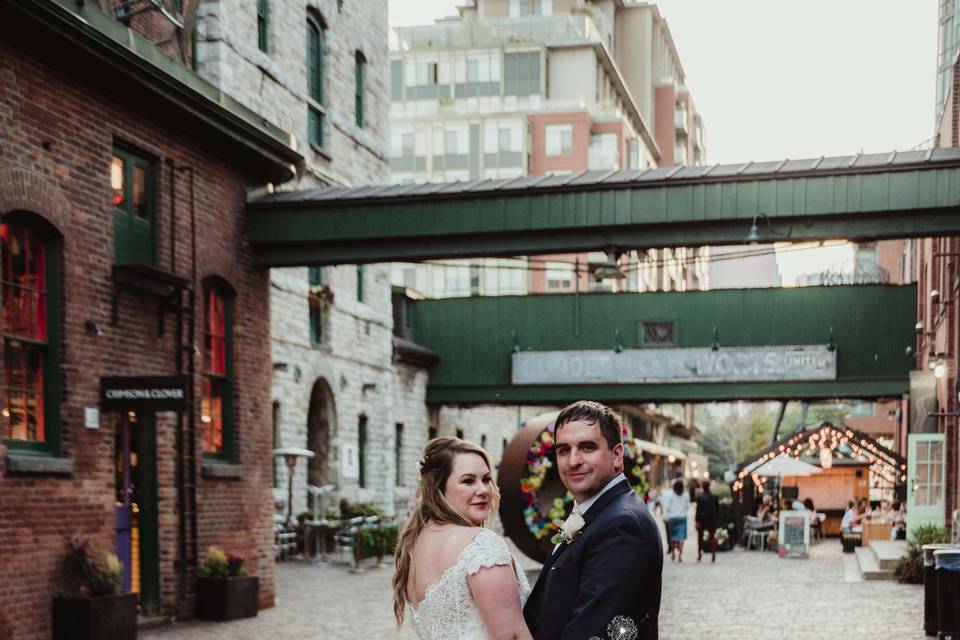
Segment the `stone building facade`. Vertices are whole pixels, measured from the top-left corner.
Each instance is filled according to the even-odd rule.
[[[293,514],[310,508],[306,486],[336,485],[335,493],[326,498],[325,507],[335,507],[338,500],[371,502],[393,514],[396,473],[395,440],[398,422],[404,425],[409,443],[415,430],[427,431],[422,419],[394,416],[394,384],[398,383],[420,389],[419,402],[422,406],[424,383],[406,379],[394,365],[391,289],[385,265],[273,269],[270,295],[274,447],[308,447],[317,457],[294,466]],[[387,0],[345,3],[334,0],[243,2],[236,0],[204,0],[197,13],[197,69],[201,75],[257,113],[294,135],[305,160],[300,177],[276,188],[286,190],[386,183],[388,175],[387,152],[388,113],[387,78],[388,51]],[[273,481],[280,512],[287,497],[288,468],[281,462],[274,466]]]
[[[79,533],[97,550],[117,552],[123,564],[124,588],[137,592],[142,616],[192,616],[192,577],[208,545],[219,544],[245,559],[249,573],[260,576],[260,606],[270,606],[274,598],[269,457],[270,379],[269,317],[258,310],[270,294],[269,273],[254,266],[243,218],[248,190],[288,179],[301,159],[284,133],[217,91],[178,60],[180,53],[152,44],[161,28],[145,14],[128,26],[95,4],[38,0],[30,3],[0,2],[0,199],[4,315],[0,441],[0,637],[33,640],[50,637],[51,598],[62,587],[60,567],[68,536]],[[112,405],[105,390],[114,376],[164,376],[163,387],[188,399],[179,409]],[[194,383],[168,381],[181,373]]]

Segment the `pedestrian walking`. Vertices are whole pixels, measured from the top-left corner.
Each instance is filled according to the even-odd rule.
[[[711,483],[709,479],[705,479],[702,483],[702,494],[697,498],[696,507],[696,518],[698,529],[698,561],[702,560],[702,545],[705,538],[710,548],[711,554],[711,562],[715,562],[717,544],[715,532],[719,525],[719,499],[710,490]]]
[[[672,491],[666,491],[661,498],[661,504],[664,518],[666,522],[672,560],[682,562],[683,547],[687,536],[687,521],[690,502],[688,494],[684,489],[684,483],[680,478],[673,482]]]

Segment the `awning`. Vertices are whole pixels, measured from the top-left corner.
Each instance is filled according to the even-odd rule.
[[[674,456],[678,460],[682,460],[688,457],[683,451],[669,447],[657,444],[641,439],[633,439],[639,450],[664,457]]]

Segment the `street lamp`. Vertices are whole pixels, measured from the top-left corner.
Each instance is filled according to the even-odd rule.
[[[283,456],[285,460],[288,472],[287,524],[292,520],[292,502],[293,480],[294,471],[298,457],[303,457],[309,459],[315,457],[314,452],[305,448],[293,447],[274,448],[273,453],[274,456]]]

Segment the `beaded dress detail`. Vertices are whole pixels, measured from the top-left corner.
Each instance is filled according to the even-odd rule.
[[[481,529],[471,542],[461,551],[455,564],[446,569],[437,582],[427,588],[423,599],[417,608],[412,608],[412,621],[414,630],[419,640],[489,640],[488,635],[472,597],[467,578],[486,567],[512,564],[517,580],[519,602],[522,608],[530,592],[530,587],[525,575],[520,569],[502,538],[488,529]]]

